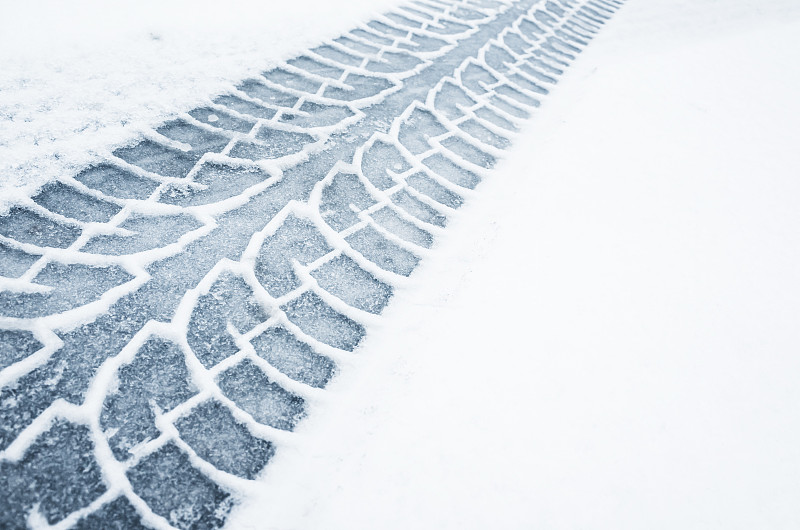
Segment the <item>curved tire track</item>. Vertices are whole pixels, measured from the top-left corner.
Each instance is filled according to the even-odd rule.
[[[621,4],[620,0],[463,0],[417,0],[305,53],[152,130],[134,144],[109,152],[106,161],[48,186],[0,219],[0,491],[0,527],[55,526],[62,528],[217,528],[281,445],[291,444],[291,430],[307,413],[308,404],[325,399],[324,387],[340,365],[354,362],[354,352],[393,294],[430,250],[454,210],[475,194],[474,190],[571,61]]]

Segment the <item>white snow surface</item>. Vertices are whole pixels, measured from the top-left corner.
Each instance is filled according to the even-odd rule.
[[[229,528],[332,529],[402,528],[789,529],[800,528],[800,326],[800,208],[800,97],[800,4],[792,0],[630,0],[564,77],[500,167],[478,189],[478,197],[458,211],[447,232],[369,334],[354,363],[329,386],[324,404],[317,405],[266,469],[259,495],[234,512]]]
[[[201,105],[244,78],[258,74],[303,49],[337,36],[399,2],[395,0],[349,0],[345,2],[327,2],[323,0],[233,0],[224,2],[207,0],[128,0],[105,2],[98,0],[41,0],[15,1],[0,1],[0,212],[21,197],[31,196],[41,185],[65,173],[73,173],[118,146],[130,143],[143,131],[174,115]]]

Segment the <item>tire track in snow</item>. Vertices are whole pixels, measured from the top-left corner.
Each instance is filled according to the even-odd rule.
[[[339,367],[358,361],[352,356],[370,326],[445,228],[449,215],[468,199],[558,77],[621,3],[616,0],[521,0],[516,2],[419,0],[408,4],[231,89],[229,93],[160,126],[133,145],[110,151],[107,162],[49,185],[0,219],[0,487],[9,494],[0,500],[2,526],[217,528],[279,447],[293,443],[291,432],[310,404],[326,399],[324,387]]]

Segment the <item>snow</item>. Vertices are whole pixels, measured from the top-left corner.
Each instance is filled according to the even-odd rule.
[[[436,242],[432,259],[423,260],[359,348],[358,361],[346,366],[298,426],[291,445],[280,450],[265,471],[258,496],[233,512],[230,528],[796,528],[800,523],[800,391],[797,386],[800,308],[799,182],[800,5],[790,1],[631,0],[573,66],[495,171],[476,190]]]
[[[486,171],[503,155],[514,114],[456,107],[452,83],[468,85],[477,101],[492,98],[475,79],[513,78],[533,91],[538,86],[503,67],[500,40],[483,43],[518,15],[514,11],[470,30],[429,54],[431,68],[409,55],[401,65],[364,58],[364,66],[405,70],[374,82],[337,68],[357,89],[347,95],[338,80],[323,87],[316,71],[271,70],[265,76],[335,98],[361,98],[341,114],[309,100],[310,116],[270,112],[277,127],[206,106],[213,95],[314,43],[339,34],[382,6],[294,5],[147,3],[110,8],[92,4],[33,3],[5,22],[0,107],[9,116],[0,129],[4,201],[27,198],[36,187],[136,139],[139,133],[177,112],[270,138],[273,162],[224,166],[225,157],[259,147],[165,125],[165,145],[150,140],[114,152],[142,169],[129,179],[103,170],[79,176],[135,197],[152,195],[144,170],[187,180],[146,200],[126,203],[54,182],[32,201],[50,217],[19,210],[4,219],[4,230],[25,244],[10,254],[22,277],[3,281],[9,338],[24,349],[0,380],[10,383],[39,366],[5,401],[26,417],[11,417],[14,440],[0,455],[20,485],[9,505],[33,525],[66,527],[83,517],[154,524],[220,524],[237,498],[252,495],[230,522],[230,528],[753,527],[796,528],[798,485],[797,297],[797,104],[799,7],[788,1],[631,1],[554,92],[497,171]],[[24,251],[54,244],[32,268]],[[251,481],[277,450],[259,483]],[[185,142],[197,156],[174,154]],[[231,97],[231,109],[254,104]],[[172,151],[165,163],[151,155]]]
[[[19,199],[30,196],[45,183],[65,174],[72,174],[117,146],[134,141],[142,132],[169,117],[207,103],[234,83],[263,71],[303,49],[336,36],[396,4],[396,0],[349,0],[345,3],[305,0],[280,3],[239,0],[225,2],[174,0],[167,2],[152,0],[122,2],[33,0],[25,2],[7,2],[0,20],[0,212]]]

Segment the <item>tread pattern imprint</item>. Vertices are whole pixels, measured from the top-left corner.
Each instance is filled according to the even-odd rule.
[[[0,528],[21,528],[220,528],[232,507],[244,499],[277,449],[292,444],[292,429],[325,397],[325,384],[341,369],[358,360],[358,345],[391,298],[431,248],[453,212],[467,199],[569,64],[621,4],[621,0],[415,0],[237,86],[107,154],[105,161],[50,184],[0,217]]]

